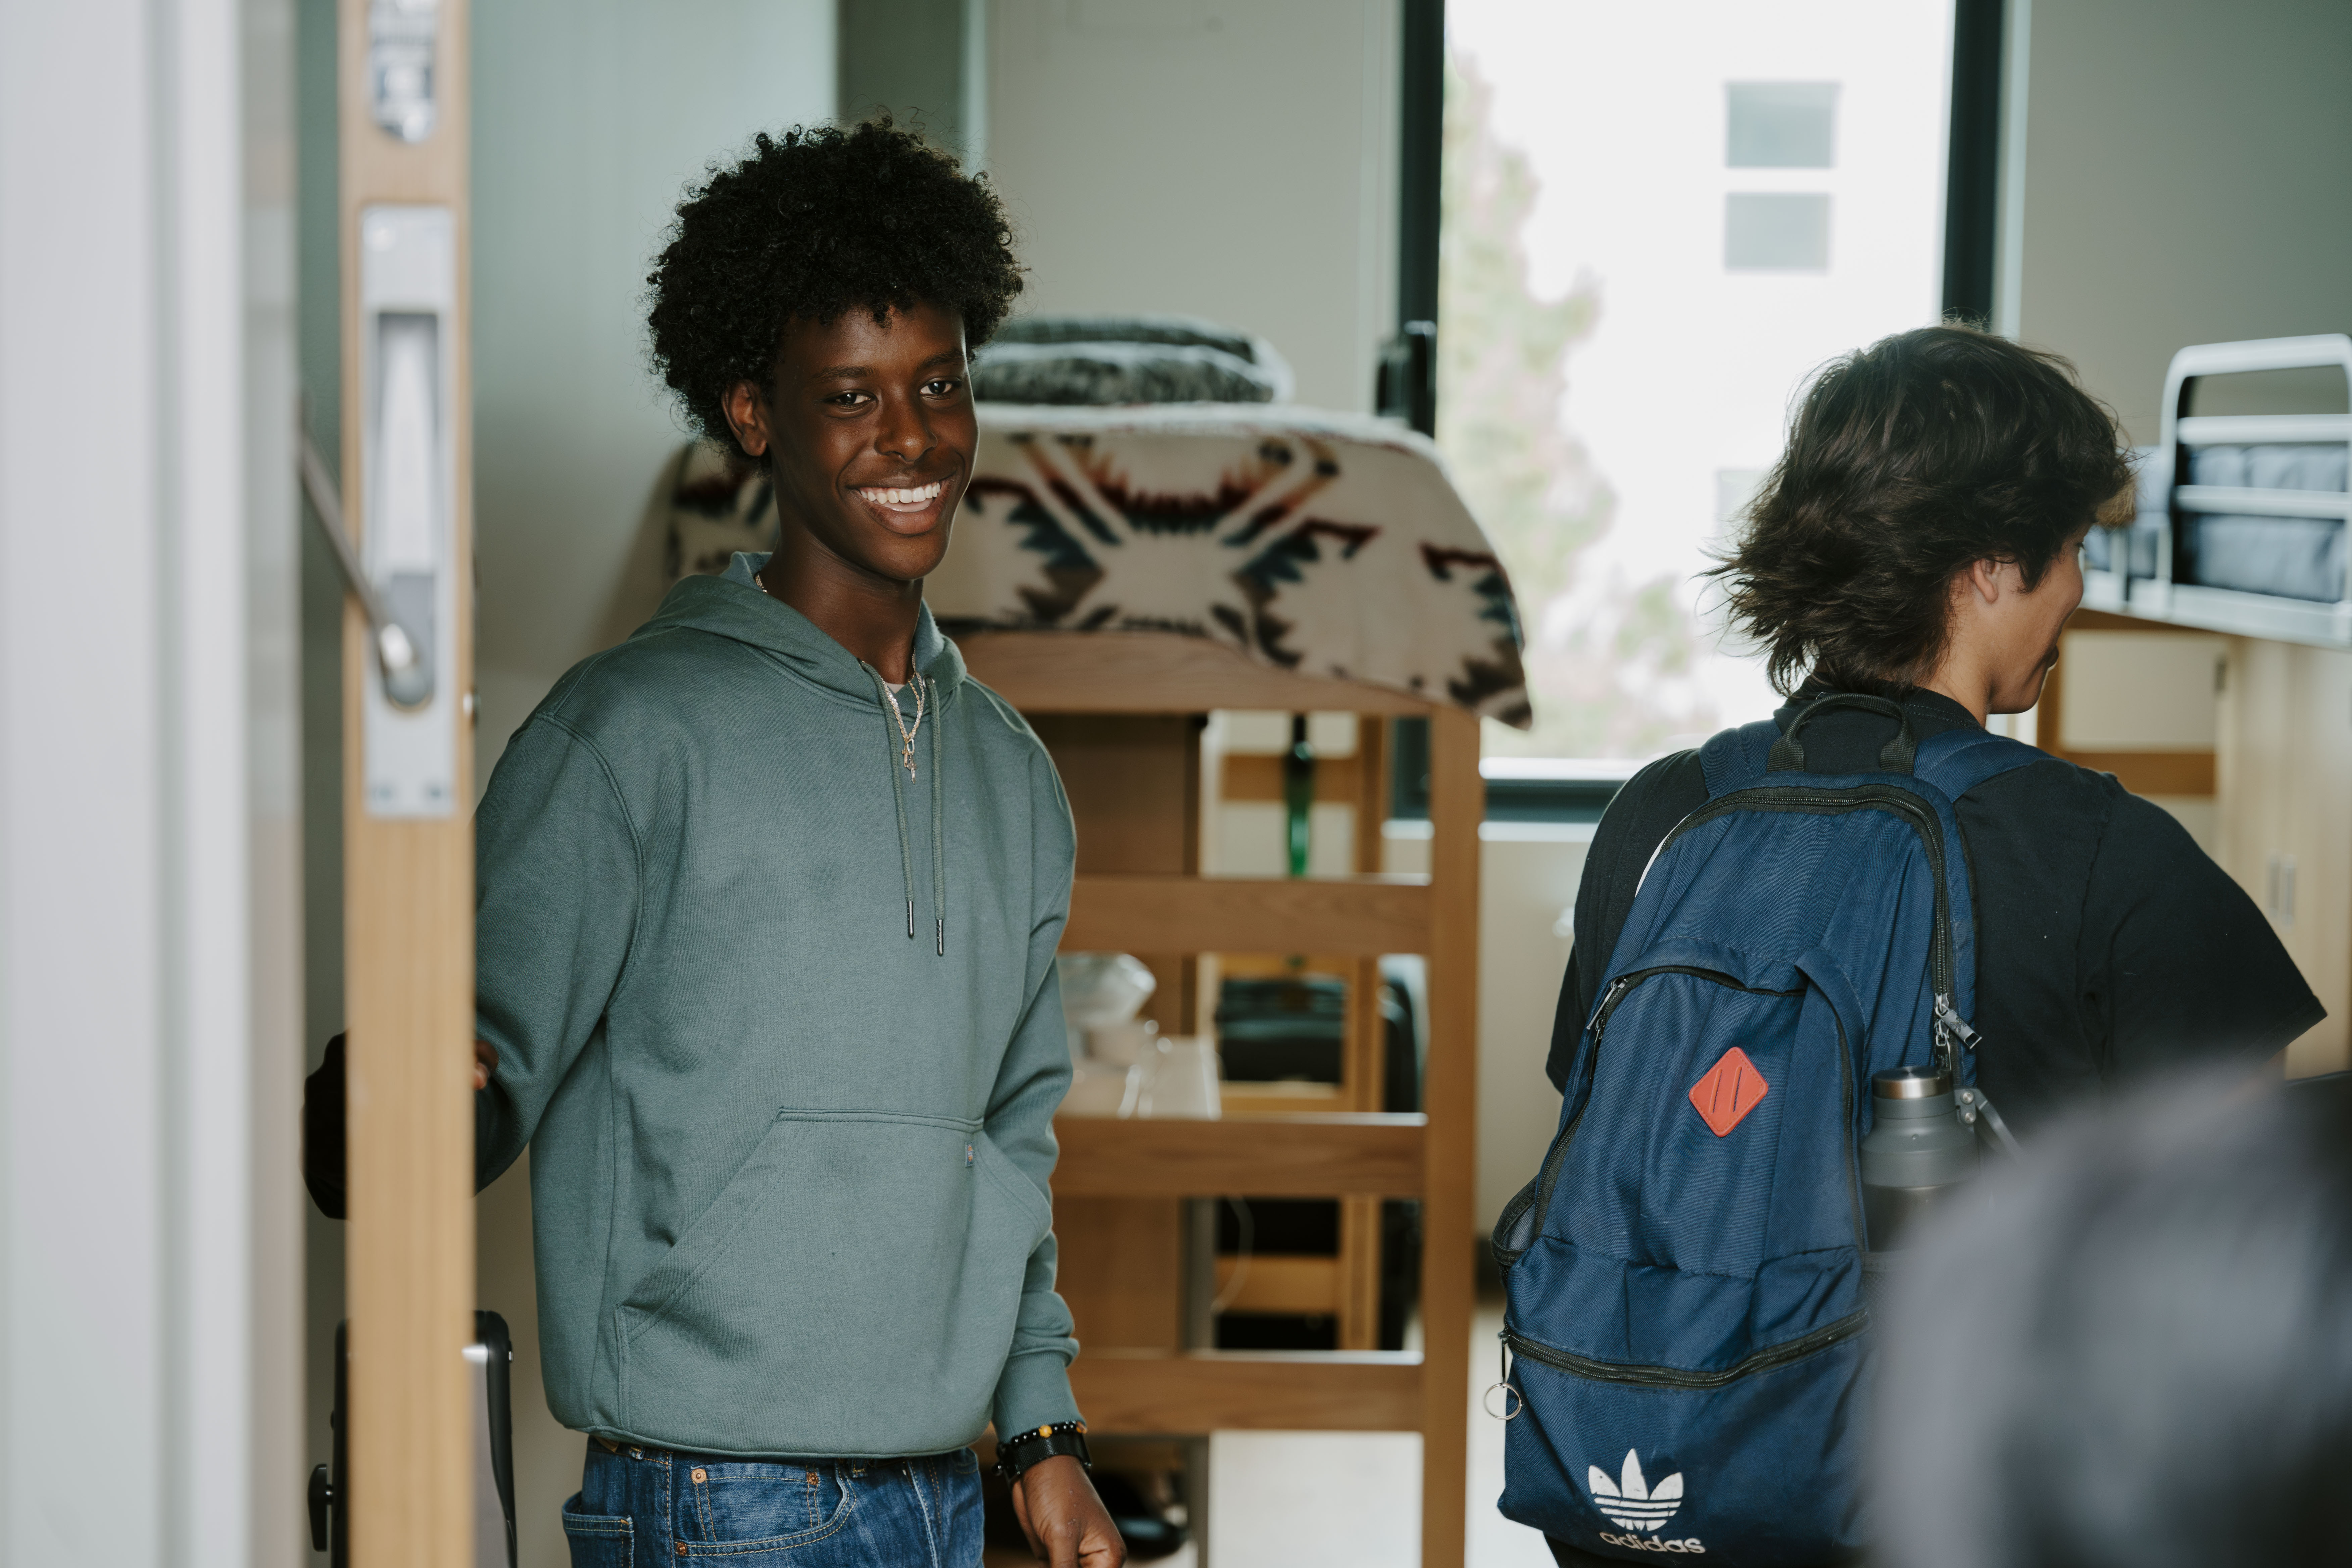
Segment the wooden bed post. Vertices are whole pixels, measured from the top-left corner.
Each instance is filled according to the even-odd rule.
[[[1480,838],[1486,800],[1479,767],[1479,719],[1450,705],[1438,705],[1430,711],[1431,886],[1434,899],[1428,960],[1429,1057],[1423,1098],[1427,1124],[1422,1292],[1424,1469],[1422,1563],[1428,1568],[1462,1563],[1465,1552],[1470,1328],[1475,1300],[1475,1189]]]

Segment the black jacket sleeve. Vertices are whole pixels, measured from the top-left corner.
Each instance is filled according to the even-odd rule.
[[[1580,1032],[1583,1015],[1580,1003],[1582,988],[1579,978],[1578,951],[1572,945],[1558,1001],[1552,1036],[1546,1063],[1546,1074],[1556,1089],[1565,1094],[1568,1073]]]
[[[2081,967],[2095,1027],[2106,1043],[2105,1077],[2117,1084],[2199,1058],[2255,1061],[2276,1053],[2326,1016],[2267,919],[2236,881],[2201,850],[2175,818],[2151,803],[2121,792],[2097,848],[2086,894]]]
[[[347,1218],[346,1107],[347,1103],[346,1037],[339,1034],[329,1040],[320,1068],[306,1078],[301,1119],[301,1168],[305,1185],[322,1215],[331,1219]],[[495,1078],[489,1088],[474,1093],[477,1152],[491,1146],[498,1128],[514,1114]],[[488,1184],[478,1158],[477,1190]]]
[[[346,1217],[345,1076],[344,1037],[339,1034],[328,1042],[320,1067],[306,1078],[301,1121],[301,1168],[306,1187],[321,1214],[333,1220]]]
[[[1675,753],[1645,766],[1618,792],[1604,815],[1587,856],[1573,910],[1574,938],[1558,1006],[1546,1070],[1554,1086],[1564,1090],[1579,1039],[1603,982],[1605,969],[1652,855],[1674,826],[1706,800],[1706,791],[1697,752]]]

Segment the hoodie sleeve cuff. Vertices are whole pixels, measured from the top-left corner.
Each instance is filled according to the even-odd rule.
[[[1007,1362],[997,1385],[992,1415],[998,1434],[1032,1430],[1049,1424],[1082,1420],[1069,1385],[1066,1361],[1061,1353],[1050,1351],[1016,1355]]]

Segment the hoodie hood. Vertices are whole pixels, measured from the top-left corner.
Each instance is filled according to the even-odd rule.
[[[874,711],[880,722],[896,814],[908,940],[917,937],[915,858],[908,823],[906,789],[920,783],[918,752],[928,731],[932,914],[936,956],[946,957],[947,866],[942,732],[945,710],[964,682],[964,667],[958,649],[940,633],[927,605],[919,605],[905,703],[876,668],[856,658],[802,614],[768,593],[754,578],[772,553],[737,552],[722,575],[690,575],[675,584],[657,613],[632,638],[684,627],[720,636],[762,650],[824,690]]]
[[[799,612],[765,592],[753,579],[772,555],[767,552],[737,552],[725,573],[718,575],[688,575],[671,588],[654,617],[632,635],[638,638],[681,626],[724,637],[772,653],[809,681],[855,702],[870,705],[877,697],[876,674],[866,665]],[[958,649],[939,630],[928,605],[919,607],[913,650],[912,668],[935,688],[937,701],[952,701],[967,676]]]

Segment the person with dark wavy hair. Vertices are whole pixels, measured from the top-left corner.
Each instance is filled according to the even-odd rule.
[[[1712,574],[1727,582],[1731,617],[1767,650],[1767,675],[1785,696],[1811,679],[1853,690],[1893,694],[1942,679],[1969,689],[1948,693],[1979,713],[2022,711],[2033,706],[2064,620],[2080,600],[2077,551],[2093,525],[2133,484],[2110,414],[2077,387],[2066,361],[1963,326],[1943,326],[1895,335],[1832,363],[1809,388],[1785,452],[1750,507],[1736,551]],[[2000,634],[1990,641],[1969,634],[1997,618]],[[1986,664],[1997,641],[2000,668]],[[1957,640],[1960,664],[1946,668]],[[2042,591],[2054,565],[2060,579]]]
[[[1783,731],[1824,696],[1855,692],[1895,700],[1916,740],[2033,708],[2083,589],[2078,548],[2131,482],[2112,416],[2079,386],[2064,360],[1966,327],[1944,325],[1893,336],[1827,366],[1801,400],[1786,448],[1720,568],[1734,628],[1759,645],[1785,704],[1775,716]],[[2053,756],[1994,776],[1958,798],[1974,908],[1978,1086],[2027,1135],[2071,1102],[2108,1094],[2159,1070],[2194,1060],[2263,1063],[2326,1016],[2266,920],[2172,816],[2105,775]],[[1696,750],[1653,762],[1619,792],[1595,832],[1573,910],[1574,942],[1559,997],[1547,1074],[1564,1086],[1646,866],[1671,829],[1709,798]],[[1869,773],[1898,724],[1891,713],[1838,706],[1803,731],[1810,772]],[[1553,1543],[1561,1563],[1586,1562],[1573,1547]]]
[[[1001,204],[985,182],[888,121],[766,135],[687,195],[648,284],[652,356],[692,425],[769,469],[781,528],[777,550],[678,583],[644,627],[566,673],[505,748],[478,813],[478,1173],[486,1184],[530,1147],[542,1367],[552,1413],[589,1436],[583,1486],[563,1511],[574,1564],[747,1560],[975,1568],[982,1559],[982,1483],[971,1443],[993,1424],[1001,1469],[1037,1555],[1063,1568],[1118,1568],[1125,1547],[1087,1477],[1085,1427],[1066,1370],[1077,1348],[1055,1279],[1052,1119],[1072,1073],[1055,965],[1075,868],[1073,819],[1047,752],[1012,708],[971,678],[922,602],[971,473],[978,435],[968,364],[1022,286]],[[312,1191],[340,1201],[321,1112],[340,1093],[314,1094]]]

